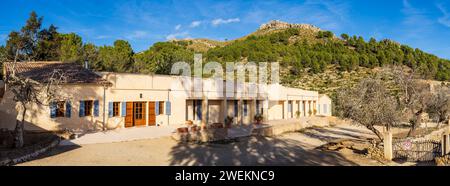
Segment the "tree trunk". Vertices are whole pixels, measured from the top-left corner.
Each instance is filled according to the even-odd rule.
[[[23,107],[22,116],[21,120],[23,121],[16,120],[16,125],[14,133],[15,134],[14,139],[14,144],[15,148],[19,148],[23,147],[24,143],[24,134],[23,136],[24,130],[24,125],[25,119],[26,109],[27,108]]]
[[[366,128],[373,132],[381,141],[382,143],[383,141],[383,135],[374,127],[375,126],[370,125],[366,126]]]
[[[407,137],[411,137],[411,135],[413,135],[417,127],[418,126],[420,125],[422,117],[423,110],[422,109],[420,110],[419,111],[415,113],[415,119],[413,123],[412,124],[411,128],[408,133],[407,136]]]

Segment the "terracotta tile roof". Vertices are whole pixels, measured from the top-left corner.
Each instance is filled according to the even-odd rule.
[[[106,80],[99,75],[90,70],[84,68],[80,65],[75,63],[57,62],[52,61],[52,62],[45,61],[41,62],[17,62],[14,67],[13,66],[14,63],[10,62],[4,63],[5,71],[6,78],[12,71],[12,67],[15,68],[17,76],[27,77],[36,81],[43,83],[47,82],[51,75],[54,70],[61,70],[67,79],[66,83],[69,84],[87,83],[92,84],[111,84]]]

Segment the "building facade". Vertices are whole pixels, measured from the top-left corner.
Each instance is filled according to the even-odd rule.
[[[23,68],[23,75],[30,75],[29,71],[49,71],[60,68],[70,72],[68,77],[69,81],[61,86],[61,99],[55,100],[47,105],[30,104],[25,120],[27,130],[42,130],[53,131],[71,129],[94,130],[148,126],[153,127],[184,124],[188,119],[198,124],[223,123],[226,116],[234,117],[234,124],[248,125],[253,123],[255,114],[262,114],[265,120],[273,120],[306,117],[317,115],[331,116],[331,99],[325,95],[319,95],[318,92],[286,87],[277,84],[271,85],[262,85],[246,83],[226,82],[222,80],[206,79],[179,76],[100,72],[95,73],[79,66],[73,69],[75,64],[71,64],[55,62],[27,62],[18,66],[32,64],[32,67]],[[0,128],[14,129],[17,113],[14,100],[6,82],[3,86],[3,92],[0,99]],[[39,80],[44,73],[37,73],[30,77]],[[9,63],[4,63],[4,74],[8,74]]]

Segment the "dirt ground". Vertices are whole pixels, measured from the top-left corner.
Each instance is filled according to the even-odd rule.
[[[35,160],[23,163],[18,165],[31,165],[35,166],[48,165],[300,165],[298,166],[308,165],[384,165],[379,162],[348,151],[322,151],[315,148],[332,140],[340,139],[366,140],[369,138],[376,138],[366,129],[354,125],[342,124],[337,126],[306,129],[300,132],[286,134],[274,138],[258,137],[248,137],[222,143],[194,144],[178,143],[170,138],[166,137],[155,139],[113,143],[82,145],[84,146],[61,146],[53,150],[49,153]]]

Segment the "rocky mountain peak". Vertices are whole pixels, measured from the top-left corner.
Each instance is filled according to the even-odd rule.
[[[316,31],[320,31],[320,28],[310,24],[297,24],[289,23],[277,20],[273,20],[269,22],[261,25],[259,29],[260,30],[271,30],[284,29],[293,28],[306,29]]]

